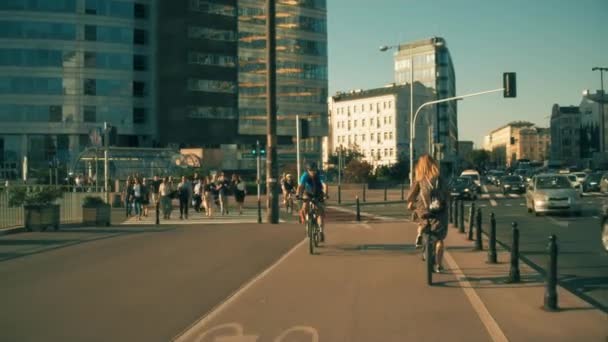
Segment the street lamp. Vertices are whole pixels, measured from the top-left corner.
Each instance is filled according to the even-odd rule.
[[[605,152],[605,134],[604,111],[604,91],[603,72],[608,71],[608,67],[593,67],[591,71],[600,71],[601,93],[598,103],[600,107],[600,128],[601,132],[600,137],[601,137],[600,148],[600,152]]]

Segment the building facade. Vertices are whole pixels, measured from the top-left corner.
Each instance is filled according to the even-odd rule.
[[[119,146],[152,146],[156,135],[156,125],[154,57],[155,46],[153,15],[156,11],[154,1],[147,0],[127,1],[57,0],[39,1],[13,0],[0,2],[0,156],[3,162],[19,162],[27,155],[30,170],[46,169],[49,162],[54,160],[64,167],[70,164],[85,147],[99,143],[99,139],[90,139],[91,133],[108,122],[117,129]]]
[[[437,37],[400,45],[394,56],[395,70],[395,83],[400,84],[410,84],[413,76],[414,84],[418,83],[434,91],[435,96],[432,100],[452,97],[456,96],[456,79],[453,62],[445,39]],[[426,115],[430,116],[433,134],[433,142],[444,144],[443,163],[449,168],[455,167],[458,160],[458,135],[457,102],[453,101],[432,106],[433,110]],[[415,100],[414,111],[423,102]]]
[[[533,123],[522,121],[510,123],[494,130],[490,134],[485,148],[491,152],[492,161],[497,167],[510,166],[514,165],[518,159],[528,159],[534,161],[543,161],[549,159],[550,149],[550,133],[549,129],[535,127]]]
[[[405,85],[390,85],[386,87],[367,90],[357,90],[346,93],[339,93],[329,99],[330,124],[329,147],[330,153],[334,153],[340,148],[357,150],[363,154],[363,159],[375,167],[383,165],[391,165],[402,159],[409,160],[409,115],[410,87]],[[413,146],[418,153],[430,153],[429,116],[423,116],[416,122],[416,138]],[[420,86],[414,89],[416,99],[422,100],[432,98],[432,92]]]
[[[597,153],[605,152],[608,147],[608,134],[605,133],[608,129],[608,121],[606,118],[608,114],[608,96],[599,91],[594,94],[587,90],[583,92],[583,97],[579,106],[580,110],[580,137],[581,157],[584,159],[594,159],[594,155]],[[601,106],[603,106],[604,124],[604,133],[601,132],[602,110]],[[602,140],[604,141],[603,150],[602,149]]]
[[[578,106],[565,106],[553,105],[550,124],[551,136],[551,150],[550,157],[552,160],[561,161],[570,165],[578,163],[583,155],[581,154],[582,150],[581,138],[584,136],[581,133],[581,114]]]

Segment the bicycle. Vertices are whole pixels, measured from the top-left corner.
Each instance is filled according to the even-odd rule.
[[[294,201],[293,197],[295,193],[293,190],[288,192],[287,193],[285,201],[286,212],[291,214],[293,213],[294,205]]]
[[[422,250],[421,255],[423,261],[426,261],[427,275],[427,284],[431,287],[433,284],[432,276],[434,271],[435,257],[435,244],[438,240],[436,233],[430,230],[430,227],[426,227],[428,228],[423,229],[422,236]]]
[[[318,210],[318,204],[319,200],[317,198],[313,198],[308,200],[309,202],[309,206],[305,224],[306,224],[306,229],[307,235],[309,239],[309,254],[314,254],[314,249],[318,248],[319,244],[322,240],[322,235],[320,227],[318,223],[318,219],[319,215]]]

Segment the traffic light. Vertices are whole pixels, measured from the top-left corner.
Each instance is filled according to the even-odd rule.
[[[516,86],[516,73],[514,72],[506,72],[504,73],[503,74],[503,97],[506,98],[515,98],[517,93]]]
[[[256,145],[252,145],[251,152],[255,157],[257,154],[257,147]],[[260,146],[260,156],[264,156],[266,155],[266,151],[264,146]]]
[[[515,138],[514,137],[510,137],[510,144],[513,145],[515,144]]]

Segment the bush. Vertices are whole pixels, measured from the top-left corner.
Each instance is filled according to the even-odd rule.
[[[95,196],[86,196],[83,201],[83,206],[88,207],[94,207],[99,206],[105,204],[105,202],[102,198]]]
[[[61,189],[48,187],[39,188],[28,192],[26,187],[13,187],[9,189],[9,206],[25,206],[34,205],[47,206],[63,196]]]

